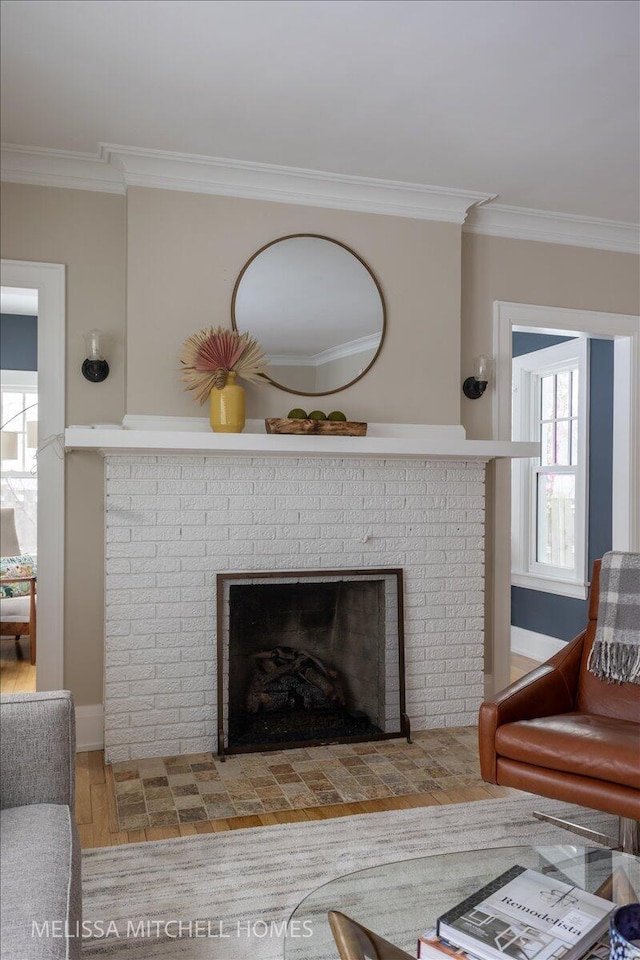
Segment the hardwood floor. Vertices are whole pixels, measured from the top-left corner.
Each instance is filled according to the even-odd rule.
[[[29,638],[22,638],[17,645],[14,637],[3,637],[0,641],[0,695],[35,692],[36,686],[35,666],[30,665]]]
[[[510,680],[513,682],[519,679],[527,673],[539,666],[539,662],[519,654],[511,653],[510,666]]]
[[[309,820],[319,820],[364,813],[457,803],[514,795],[517,791],[489,784],[453,790],[441,790],[407,796],[328,805],[298,810],[282,811],[204,821],[200,823],[169,827],[155,827],[119,832],[115,804],[115,792],[113,788],[111,767],[103,764],[101,752],[78,754],[76,816],[82,847],[87,848],[166,839],[203,833],[211,833],[243,828]],[[537,661],[512,653],[510,674],[512,682],[538,666]]]
[[[111,766],[104,764],[102,751],[77,753],[76,774],[76,816],[81,844],[83,849],[165,839],[251,827],[309,820],[320,820],[356,814],[471,801],[511,795],[517,791],[488,784],[452,790],[439,790],[406,796],[328,805],[299,810],[278,811],[246,816],[239,816],[171,827],[155,827],[125,831],[118,830]],[[21,642],[18,656],[14,638],[3,638],[1,642],[0,667],[0,691],[3,695],[35,691],[35,668],[29,664],[28,639]],[[517,679],[536,666],[536,662],[515,654],[511,657],[511,681]]]
[[[104,764],[101,751],[77,753],[76,772],[76,818],[82,849],[173,838],[245,828],[308,820],[321,820],[356,814],[480,800],[513,795],[518,792],[507,788],[487,784],[481,787],[462,788],[454,790],[440,790],[407,796],[329,805],[299,810],[293,810],[219,819],[172,827],[152,827],[144,829],[122,831],[118,829],[111,767]]]

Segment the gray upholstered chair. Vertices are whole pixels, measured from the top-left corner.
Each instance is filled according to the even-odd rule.
[[[75,727],[73,702],[70,692],[61,691],[9,696],[0,699],[0,794],[1,922],[0,957],[4,960],[58,960],[77,960],[81,953],[82,939],[55,935],[52,921],[59,921],[58,930],[81,930],[81,887],[80,848],[74,817]]]
[[[0,597],[0,636],[14,636],[17,645],[22,635],[28,635],[30,639],[30,661],[32,665],[36,663],[36,576],[22,578],[2,578],[2,583],[12,584],[24,579],[29,581],[29,594],[8,598]],[[0,557],[12,557],[22,555],[16,531],[14,507],[0,508]]]

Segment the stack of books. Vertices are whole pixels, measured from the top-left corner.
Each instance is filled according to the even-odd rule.
[[[438,918],[436,929],[426,932],[419,940],[417,957],[421,960],[540,960],[578,960],[594,947],[608,928],[609,917],[616,906],[611,902],[533,870],[518,866],[514,866]],[[596,958],[600,952],[596,947],[591,951]]]

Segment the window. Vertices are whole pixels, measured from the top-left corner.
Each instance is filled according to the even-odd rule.
[[[512,472],[512,581],[514,585],[581,598],[586,598],[587,503],[586,498],[587,456],[588,339],[581,337],[513,359],[513,439],[540,441],[541,458],[530,461],[514,461]]]
[[[38,412],[37,373],[30,371],[17,371],[1,370],[0,421],[2,425],[2,453],[0,487],[0,500],[2,507],[14,507],[16,527],[21,550],[25,553],[35,553],[37,548],[37,489],[36,460]]]

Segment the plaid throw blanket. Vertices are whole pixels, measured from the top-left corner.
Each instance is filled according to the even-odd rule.
[[[594,643],[586,667],[595,675],[610,682],[629,682],[640,684],[640,553],[614,552],[605,553],[601,563],[598,620]]]

